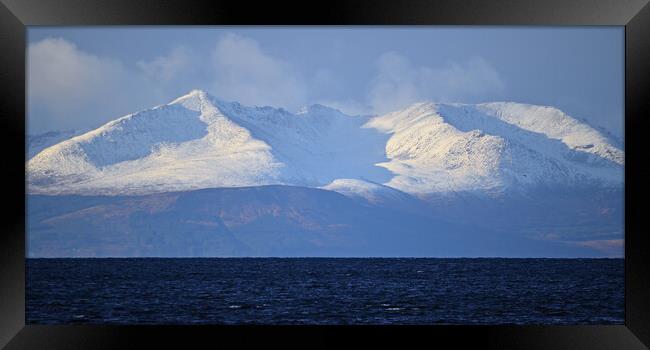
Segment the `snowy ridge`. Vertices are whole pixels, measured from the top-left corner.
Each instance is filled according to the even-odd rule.
[[[30,193],[73,193],[134,194],[213,187],[227,187],[265,184],[275,182],[280,164],[275,161],[267,144],[252,137],[249,131],[236,124],[222,114],[207,99],[206,94],[197,90],[168,104],[120,118],[97,129],[50,147],[31,159],[28,164]]]
[[[54,145],[73,137],[82,133],[81,131],[75,130],[67,130],[65,131],[52,131],[40,134],[28,136],[26,151],[26,159],[29,159],[43,150]]]
[[[601,157],[620,165],[624,165],[624,155],[623,151],[610,144],[607,138],[595,129],[567,115],[558,109],[547,106],[539,106],[503,102],[499,103],[493,103],[479,104],[477,109],[486,114],[517,126],[525,130],[541,133],[550,138],[560,140],[573,150],[590,153],[598,157],[588,157],[588,162],[598,162]]]
[[[534,186],[583,184],[619,188],[623,181],[624,153],[598,131],[554,108],[513,103],[492,103],[476,105],[419,103],[402,110],[376,117],[349,116],[326,106],[312,105],[295,114],[272,107],[245,107],[236,102],[221,101],[197,89],[167,104],[119,118],[96,129],[46,148],[27,162],[28,192],[34,194],[142,194],[207,188],[252,186],[278,184],[320,187],[373,201],[390,192],[391,188],[412,194],[441,193],[459,191],[501,192],[505,190],[522,190]]]
[[[373,204],[410,200],[412,197],[400,191],[388,186],[360,179],[338,179],[327,185],[320,188],[337,192],[350,197],[362,198]]]
[[[499,103],[476,105],[420,103],[403,110],[374,118],[364,126],[392,135],[387,143],[386,150],[389,161],[379,164],[397,175],[386,184],[410,193],[424,193],[466,191],[501,191],[507,188],[516,189],[541,185],[567,185],[572,186],[594,182],[604,186],[622,185],[623,152],[610,144],[594,129],[573,119],[554,108],[508,103]]]

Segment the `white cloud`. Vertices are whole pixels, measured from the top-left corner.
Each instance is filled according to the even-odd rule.
[[[606,254],[606,255],[611,256],[618,257],[623,256],[624,252],[624,239],[605,239],[603,240],[574,241],[567,243],[583,247],[594,249]]]
[[[336,109],[348,115],[371,115],[373,112],[371,108],[367,105],[354,100],[329,100],[325,99],[316,101],[316,103]]]
[[[156,81],[161,82],[169,81],[175,78],[184,71],[191,69],[192,62],[190,53],[185,47],[176,47],[167,55],[157,57],[150,61],[138,61],[137,65],[147,77]]]
[[[287,62],[263,52],[259,45],[255,40],[234,34],[226,34],[219,39],[212,55],[212,60],[215,71],[214,93],[223,99],[239,101],[243,104],[254,105],[268,105],[284,107],[295,110],[306,103],[307,87],[302,78]]]
[[[335,73],[328,69],[320,68],[321,69],[316,69],[310,80],[310,91],[312,94],[317,93],[324,94],[326,95],[343,89],[345,82],[340,79]]]
[[[444,67],[434,68],[423,66],[414,66],[405,56],[392,52],[381,55],[376,63],[377,73],[370,86],[369,101],[376,113],[384,113],[408,106],[413,103],[424,100],[430,100],[438,102],[471,102],[489,96],[499,95],[504,89],[504,84],[498,73],[488,62],[481,58],[474,58],[462,63],[451,63]]]
[[[33,134],[51,130],[84,129],[97,126],[128,113],[148,108],[163,103],[195,88],[202,88],[225,100],[233,100],[249,105],[271,105],[295,110],[307,103],[307,88],[306,81],[289,63],[265,53],[255,40],[233,34],[228,34],[219,38],[212,52],[195,52],[183,47],[176,47],[167,54],[135,62],[132,68],[117,60],[88,53],[78,47],[73,43],[61,38],[49,38],[30,44],[28,48],[28,79],[29,133]]]
[[[370,83],[368,92],[358,91],[346,92],[348,77],[338,76],[336,72],[325,68],[316,69],[311,73],[300,72],[295,64],[264,51],[258,42],[250,38],[231,33],[220,36],[210,52],[201,52],[184,47],[176,47],[166,54],[146,60],[139,60],[130,67],[117,60],[88,53],[62,38],[49,38],[30,44],[28,48],[28,93],[30,134],[46,131],[94,127],[125,114],[164,103],[194,88],[203,88],[219,98],[248,105],[268,105],[296,110],[307,104],[316,102],[339,109],[348,114],[382,113],[401,108],[421,100],[470,102],[488,95],[492,97],[503,90],[503,83],[495,69],[483,59],[477,58],[461,63],[452,63],[440,68],[413,65],[408,59],[396,53],[385,53],[376,62],[376,74]]]
[[[129,112],[128,108],[143,105],[150,102],[146,97],[148,89],[137,79],[118,61],[96,56],[82,51],[72,43],[60,38],[49,38],[28,45],[28,100],[30,112],[29,119],[30,134],[50,130],[59,130],[85,128],[91,125],[95,126]]]
[[[119,63],[110,60],[104,59],[79,51],[75,45],[65,40],[57,38],[48,38],[28,46],[28,84],[30,96],[45,103],[54,110],[65,110],[71,102],[76,104],[90,97],[97,90],[106,85],[107,79],[113,80],[122,75],[122,68]]]

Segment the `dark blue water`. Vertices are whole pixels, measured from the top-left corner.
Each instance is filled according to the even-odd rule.
[[[27,265],[26,315],[28,324],[102,323],[107,324],[453,324],[622,324],[624,320],[624,261],[620,259],[359,259],[311,258],[285,259],[265,258],[223,259],[28,259]]]

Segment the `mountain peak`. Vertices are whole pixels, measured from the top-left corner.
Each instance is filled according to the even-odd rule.
[[[198,89],[194,89],[189,92],[188,93],[177,98],[168,104],[176,104],[181,103],[181,104],[187,101],[205,100],[209,95],[206,91]]]
[[[185,96],[195,96],[204,97],[208,95],[208,94],[205,90],[199,89],[193,89]]]

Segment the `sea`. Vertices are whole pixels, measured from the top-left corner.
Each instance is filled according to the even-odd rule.
[[[447,324],[518,324],[531,325],[624,324],[624,259],[614,259],[389,258],[87,258],[60,259],[26,259],[26,324],[229,324],[316,325],[393,324],[420,325]]]

